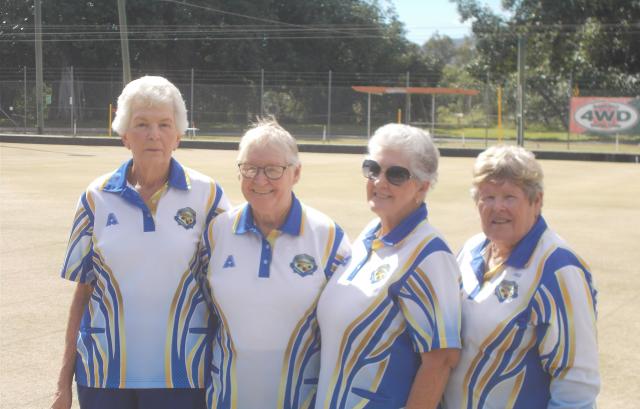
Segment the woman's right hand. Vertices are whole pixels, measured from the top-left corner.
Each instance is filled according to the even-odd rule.
[[[50,408],[51,409],[70,409],[72,404],[72,392],[71,387],[57,390],[54,396],[54,400]]]
[[[88,303],[93,290],[92,285],[88,284],[78,283],[74,292],[73,298],[71,303],[65,336],[65,345],[62,362],[62,366],[58,377],[57,386],[53,401],[50,409],[70,409],[73,401],[72,389],[77,352],[76,344],[81,321],[85,309]]]

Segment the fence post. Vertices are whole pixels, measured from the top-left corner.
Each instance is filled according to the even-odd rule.
[[[192,129],[192,137],[195,138],[195,126],[193,118],[194,108],[194,68],[191,68],[191,82],[190,87],[191,85],[190,104],[190,126]]]
[[[518,117],[517,126],[517,145],[524,146],[524,113],[525,97],[524,93],[525,75],[525,54],[526,42],[522,35],[518,35],[517,62],[518,70],[517,99],[517,119]]]
[[[331,133],[331,105],[332,93],[331,95],[332,87],[332,70],[329,70],[328,87],[328,100],[327,121],[327,136],[330,137]]]
[[[406,73],[406,92],[405,113],[405,121],[407,125],[409,125],[411,120],[411,95],[409,91],[410,81],[410,73],[408,70]]]
[[[571,73],[570,76],[569,80],[569,84],[567,93],[569,102],[568,105],[567,131],[567,150],[570,150],[570,138],[571,116],[571,103],[573,84],[573,73]]]
[[[485,119],[485,149],[488,145],[488,136],[489,116],[489,94],[490,90],[489,85],[489,80],[490,74],[488,71],[487,76],[484,97]]]
[[[28,67],[24,66],[24,84],[23,82],[24,88],[24,131],[26,134],[27,130],[27,96],[28,98],[27,91],[27,68]]]
[[[264,115],[264,70],[265,69],[261,68],[261,74],[260,93],[260,116],[263,117]]]
[[[70,113],[71,127],[73,134],[74,138],[76,135],[76,129],[74,125],[74,67],[70,65],[70,97],[69,101],[70,109]]]
[[[42,49],[42,28],[41,5],[41,0],[35,0],[35,36],[36,82],[36,95],[37,127],[38,134],[43,134],[44,122],[44,116],[43,83],[43,72]]]
[[[435,138],[435,95],[433,92],[431,95],[431,136]]]
[[[367,138],[370,138],[371,134],[371,93],[367,91]]]
[[[498,142],[502,144],[503,138],[502,115],[502,87],[500,84],[497,88],[497,113],[498,119],[497,117],[498,138]]]

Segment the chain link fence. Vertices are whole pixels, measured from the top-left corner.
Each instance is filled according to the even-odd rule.
[[[145,75],[162,75],[172,81],[180,90],[187,105],[190,128],[187,136],[199,138],[238,136],[259,116],[273,115],[298,138],[312,140],[345,141],[359,143],[378,127],[388,122],[405,122],[430,130],[440,145],[480,147],[502,141],[515,144],[518,116],[516,111],[517,83],[444,83],[432,84],[414,73],[267,72],[263,71],[229,72],[207,72],[196,70],[159,71],[133,72],[134,77]],[[580,89],[568,79],[541,89],[535,78],[531,86],[525,85],[525,111],[524,116],[525,146],[532,149],[581,150],[640,153],[640,124],[637,117],[640,110],[640,95],[619,95],[612,91],[596,89]],[[123,86],[121,71],[109,70],[76,69],[68,67],[44,71],[44,133],[72,135],[110,135],[110,125],[117,98]],[[25,67],[19,71],[0,71],[0,131],[7,133],[36,133],[35,68]],[[601,97],[626,97],[635,113],[635,123],[625,123],[625,129],[603,131],[584,129],[571,133],[570,102],[575,95]],[[407,84],[410,88],[423,86],[475,90],[477,95],[402,94]],[[352,87],[358,85],[393,87],[390,94],[369,94],[355,91]]]

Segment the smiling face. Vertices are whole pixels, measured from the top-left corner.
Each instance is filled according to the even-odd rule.
[[[133,106],[128,128],[122,137],[123,144],[131,150],[135,164],[142,166],[168,166],[172,153],[178,146],[180,139],[180,134],[176,128],[173,109],[169,104],[160,106]]]
[[[387,179],[385,173],[390,166],[400,166],[409,169],[409,159],[402,153],[394,150],[384,149],[369,157],[380,165],[381,171],[377,178],[368,179],[366,187],[367,200],[371,210],[381,219],[382,227],[382,233],[386,234],[420,206],[429,187],[429,182],[421,182],[412,177],[400,185],[391,184]]]
[[[483,232],[491,241],[504,248],[511,249],[528,233],[535,223],[540,213],[542,204],[542,192],[538,193],[532,203],[521,187],[509,181],[485,181],[478,186],[477,207],[480,215]]]
[[[254,178],[248,178],[240,175],[242,194],[251,206],[254,218],[279,219],[285,217],[291,204],[291,195],[294,184],[299,181],[301,166],[287,166],[281,177],[274,181],[265,176],[264,169],[260,169]],[[289,165],[284,152],[269,145],[249,147],[241,163],[262,168],[266,166],[285,166]]]

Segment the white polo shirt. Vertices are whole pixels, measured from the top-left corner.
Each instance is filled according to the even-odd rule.
[[[302,204],[293,195],[293,203],[284,224],[265,238],[255,224],[249,204],[237,207],[215,219],[208,229],[203,240],[205,249],[210,257],[207,274],[219,323],[214,342],[211,383],[207,389],[208,408],[221,408],[247,409],[306,408],[313,404],[319,368],[319,356],[320,342],[315,309],[319,294],[334,271],[343,267],[350,254],[348,239],[340,227],[325,215]]]
[[[132,165],[132,159],[113,172],[93,181],[79,200],[61,276],[74,281],[93,284],[93,293],[82,320],[77,343],[76,381],[83,386],[105,388],[204,388],[205,360],[208,350],[207,324],[210,318],[202,293],[190,272],[190,266],[204,227],[208,221],[230,206],[221,188],[208,177],[184,167],[172,158],[167,189],[157,202],[154,214],[126,179],[127,169]]]
[[[514,249],[505,264],[492,279],[482,282],[486,267],[485,261],[488,239],[482,234],[475,236],[466,243],[458,257],[462,275],[461,291],[463,322],[462,332],[463,348],[460,360],[450,377],[445,393],[444,407],[448,409],[561,408],[583,409],[594,408],[599,386],[598,358],[596,339],[596,292],[586,264],[571,251],[560,237],[548,228],[541,216],[533,227]]]
[[[353,245],[351,261],[344,272],[332,277],[318,302],[318,317],[322,338],[321,367],[316,404],[317,409],[347,409],[365,407],[390,409],[405,407],[416,372],[421,364],[421,354],[439,348],[460,348],[460,304],[458,294],[459,271],[454,257],[438,232],[427,222],[427,207],[423,204],[383,238],[376,237],[381,226],[379,220],[374,220],[366,227]]]

